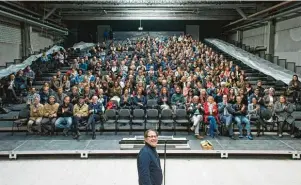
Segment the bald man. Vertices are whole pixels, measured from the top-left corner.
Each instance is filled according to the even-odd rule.
[[[92,98],[92,102],[89,105],[89,115],[88,124],[91,125],[92,129],[92,138],[93,140],[96,139],[95,128],[95,124],[96,122],[101,120],[101,116],[103,112],[102,111],[102,106],[103,106],[99,101],[98,103],[98,98],[97,96],[93,96]],[[101,124],[102,126],[102,123]]]

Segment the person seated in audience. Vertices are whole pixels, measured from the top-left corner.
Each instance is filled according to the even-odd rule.
[[[84,72],[88,70],[88,66],[85,62],[84,58],[83,57],[80,61],[79,65],[79,69],[83,70]]]
[[[98,98],[97,96],[93,96],[92,98],[92,102],[90,103],[88,108],[89,110],[88,126],[89,125],[91,125],[92,131],[92,138],[93,140],[96,139],[96,135],[95,132],[96,130],[95,125],[97,121],[100,121],[101,123],[101,129],[103,129],[102,116],[103,112],[102,111],[102,104],[98,102]]]
[[[280,96],[279,101],[276,102],[274,108],[275,113],[278,119],[278,135],[279,137],[283,137],[283,128],[285,124],[289,124],[291,129],[290,133],[291,137],[295,137],[294,133],[295,131],[295,118],[291,115],[295,109],[295,106],[287,101],[285,96],[281,95],[283,96]]]
[[[38,133],[41,133],[41,123],[43,116],[44,107],[43,106],[40,102],[40,98],[41,97],[37,96],[33,98],[35,99],[34,100],[33,104],[30,105],[30,115],[28,123],[28,131],[29,133],[33,133],[33,127],[34,125]]]
[[[15,90],[16,86],[15,85],[15,75],[13,74],[12,73],[9,77],[9,81],[7,83],[7,89],[6,94],[5,92],[8,101],[13,103],[16,102],[20,102],[20,100],[17,96]]]
[[[77,84],[79,84],[83,82],[84,80],[84,76],[83,71],[84,70],[80,69],[79,68],[78,73],[75,77],[74,83]]]
[[[64,75],[62,79],[62,87],[64,92],[68,93],[70,91],[71,85],[69,80],[69,76],[65,75]]]
[[[262,97],[266,94],[264,92],[265,90],[262,86],[262,82],[263,81],[259,80],[257,82],[257,86],[258,87],[254,88],[259,90],[259,96]]]
[[[49,96],[54,95],[55,95],[55,94],[52,89],[49,88],[49,85],[45,84],[42,88],[42,90],[39,94],[40,96],[41,104],[43,104],[43,105],[47,103],[49,98]]]
[[[242,124],[245,124],[245,128],[247,131],[247,138],[250,140],[254,139],[253,138],[251,135],[250,121],[249,120],[246,115],[247,113],[247,106],[244,104],[243,104],[241,96],[237,96],[236,99],[237,103],[233,105],[234,113],[234,119],[239,129],[239,138],[243,138],[243,128]]]
[[[106,107],[108,101],[108,97],[107,96],[103,94],[103,92],[104,94],[103,89],[99,89],[98,92],[98,102],[100,102],[103,106],[104,107],[102,108]],[[103,109],[103,113],[105,110]]]
[[[122,90],[120,86],[118,81],[116,81],[115,80],[114,85],[113,87],[109,89],[109,95],[111,98],[115,96],[120,97],[122,93]]]
[[[55,122],[55,128],[65,129],[63,131],[63,135],[67,136],[68,135],[68,131],[71,129],[73,113],[73,106],[71,102],[70,104],[70,98],[69,96],[65,96],[63,103],[59,106],[57,113],[58,118]]]
[[[218,132],[218,127],[217,123],[219,122],[218,112],[218,108],[216,102],[214,100],[213,96],[208,96],[207,101],[203,104],[204,112],[204,121],[205,123],[209,123],[209,135],[214,138],[215,136],[215,132],[219,133]]]
[[[28,85],[27,82],[27,78],[24,74],[23,70],[19,70],[17,73],[17,74],[14,80],[15,80],[15,88],[18,92],[22,93],[26,91]]]
[[[43,53],[40,59],[42,63],[45,63],[49,61],[50,60],[48,56],[47,57],[46,52],[43,52]]]
[[[30,86],[28,87],[32,87],[33,82],[35,78],[35,72],[30,68],[32,67],[28,66],[24,69],[24,74],[27,79],[27,84]]]
[[[61,87],[60,86],[57,90],[56,97],[56,101],[58,104],[62,104],[64,100],[64,99],[67,95],[63,92],[63,88]]]
[[[288,89],[289,95],[292,94],[293,94],[293,102],[295,103],[299,103],[300,101],[301,96],[300,98],[301,92],[300,94],[301,86],[301,82],[299,80],[297,75],[293,75],[293,79],[290,81]]]
[[[246,94],[244,89],[242,88],[239,89],[239,94],[235,97],[240,96],[241,100],[242,100],[242,104],[244,104],[247,108],[248,104],[248,98]]]
[[[85,85],[87,86],[84,86],[84,90],[80,93],[82,97],[83,96],[85,99],[85,103],[89,104],[90,102],[90,101],[95,94],[95,91],[90,89],[89,85]]]
[[[78,102],[79,96],[78,87],[77,86],[73,86],[71,90],[71,91],[68,96],[70,97],[70,100],[73,105],[77,104]]]
[[[171,103],[173,111],[175,112],[176,109],[185,109],[185,99],[181,91],[181,89],[178,85],[175,90],[175,92],[172,96],[171,99]]]
[[[156,86],[154,82],[152,81],[151,80],[150,85],[147,86],[146,90],[147,96],[147,100],[156,99],[158,98],[158,91]]]
[[[54,131],[55,122],[57,118],[57,112],[59,107],[59,103],[56,103],[55,100],[55,96],[51,95],[50,97],[49,95],[49,101],[44,106],[43,118],[41,122],[41,128],[42,133],[44,133],[48,135]]]
[[[269,112],[270,113],[266,113],[264,114],[273,115],[274,115],[274,106],[277,100],[275,96],[274,97],[275,91],[275,89],[273,88],[269,88],[268,90],[268,94],[263,97],[263,100],[264,106]],[[272,115],[271,118],[269,119],[267,119],[266,116],[264,116],[262,115],[265,120],[269,122],[272,122],[273,121]]]
[[[168,91],[166,87],[163,87],[161,90],[158,100],[158,105],[159,105],[161,110],[166,109],[170,109],[171,101],[171,99]]]
[[[192,102],[187,110],[190,116],[190,118],[193,124],[191,128],[190,129],[195,132],[195,137],[198,139],[204,139],[202,138],[204,137],[200,136],[199,131],[200,124],[203,119],[203,114],[204,110],[203,106],[199,103],[199,98],[198,96],[194,96]]]
[[[50,84],[50,88],[54,90],[54,91],[58,91],[56,90],[61,87],[62,83],[61,85],[61,81],[56,77],[58,76],[53,76],[51,81]]]
[[[223,101],[219,103],[218,104],[218,110],[221,122],[225,125],[229,133],[229,137],[234,140],[235,140],[234,134],[233,131],[233,115],[232,115],[234,111],[230,102],[228,102],[228,97],[227,95],[223,95]]]
[[[254,92],[251,96],[249,96],[248,100],[248,104],[251,104],[252,103],[252,99],[255,97],[256,98],[258,103],[261,105],[265,104],[264,103],[263,98],[263,96],[261,96],[260,91],[257,87]]]
[[[85,103],[85,99],[82,95],[79,99],[78,103],[75,106],[74,104],[73,115],[73,121],[74,119],[73,125],[75,133],[74,137],[72,138],[76,139],[79,139],[80,135],[79,129],[78,128],[81,124],[83,122],[88,120],[89,114],[89,106]]]
[[[191,104],[193,100],[194,95],[193,90],[194,89],[190,89],[186,98],[185,97],[186,101],[186,108],[188,108]]]
[[[133,98],[133,103],[134,109],[145,109],[145,108],[147,101],[144,95],[143,96],[143,92],[142,88],[139,88],[137,91],[136,97],[135,95]]]
[[[131,109],[132,107],[132,99],[128,89],[124,89],[124,92],[122,96],[121,95],[120,103],[120,107],[123,109]]]
[[[34,103],[34,97],[37,97],[38,96],[40,100],[40,96],[36,91],[36,89],[32,87],[30,87],[28,93],[27,97],[26,98],[26,103],[29,108],[30,106],[30,105]]]
[[[250,104],[249,103],[248,108],[247,113],[248,111],[247,117],[248,117],[250,121],[254,121],[256,122],[257,130],[257,136],[259,136],[260,130],[260,126],[263,125],[263,121],[260,116],[261,109],[256,97],[253,97]]]

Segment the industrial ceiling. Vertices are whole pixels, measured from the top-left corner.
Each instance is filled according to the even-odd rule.
[[[299,15],[301,6],[300,2],[292,1],[275,2],[273,1],[241,1],[237,0],[229,1],[205,0],[109,0],[87,1],[39,1],[25,2],[21,1],[17,2],[5,1],[0,1],[0,15],[19,20],[25,19],[31,21],[35,21],[42,24],[60,29],[64,28],[64,22],[68,21],[105,20],[224,20],[230,23],[223,28],[232,31],[246,25],[253,26],[271,18],[274,16],[281,15],[280,17],[284,17],[289,15],[294,16]]]

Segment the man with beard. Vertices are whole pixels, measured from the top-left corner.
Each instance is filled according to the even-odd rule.
[[[84,97],[80,97],[78,102],[74,107],[73,111],[74,119],[74,123],[73,123],[75,134],[74,139],[79,139],[80,135],[78,128],[79,124],[80,124],[88,119],[89,113],[88,106],[85,102],[85,101]]]
[[[55,102],[55,96],[51,95],[49,98],[49,99],[48,103],[44,105],[44,111],[43,118],[41,122],[42,133],[43,132],[48,132],[45,134],[48,134],[54,130],[54,125],[57,118],[57,113],[59,105],[59,104]]]
[[[73,109],[73,105],[70,102],[70,97],[68,96],[67,95],[64,99],[63,104],[59,106],[57,115],[58,115],[59,118],[56,120],[55,124],[55,128],[60,128],[64,129],[63,132],[63,133],[66,137],[68,132],[69,131],[72,124]]]

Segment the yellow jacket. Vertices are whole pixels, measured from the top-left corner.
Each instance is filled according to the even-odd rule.
[[[44,111],[43,115],[44,117],[48,117],[53,114],[56,114],[58,110],[59,104],[57,103],[52,104],[52,105],[48,103],[44,105]]]
[[[89,115],[88,106],[88,105],[84,103],[81,107],[77,104],[74,106],[73,111],[74,116],[87,117]]]
[[[43,117],[44,107],[43,105],[39,103],[36,107],[32,104],[30,106],[30,119],[35,119],[41,117]],[[36,113],[35,111],[34,113],[34,109],[37,109]]]

